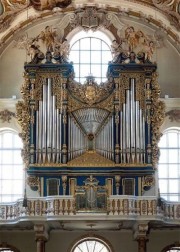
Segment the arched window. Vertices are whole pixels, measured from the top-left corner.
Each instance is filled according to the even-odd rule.
[[[165,247],[161,252],[180,252],[180,247],[179,243],[175,244],[172,244]]]
[[[6,243],[2,243],[1,245],[0,243],[0,252],[20,252],[18,249],[13,246],[10,245]]]
[[[109,46],[111,42],[109,38],[103,33],[99,31],[94,32],[90,31],[86,32],[82,31],[75,35],[72,39],[70,43],[71,47],[69,58],[74,64],[75,80],[83,84],[86,79],[86,76],[93,75],[97,83],[106,82],[106,77],[108,62],[112,60],[112,56],[110,46]]]
[[[169,201],[180,201],[180,128],[169,128],[164,132],[162,137],[161,137],[159,145],[160,149],[160,155],[158,171],[159,177],[159,183],[160,193],[161,197]]]
[[[102,240],[98,238],[92,237],[87,237],[83,239],[82,239],[74,245],[71,251],[72,252],[103,252],[111,252],[109,245]]]
[[[20,138],[17,133],[11,130],[4,130],[0,131],[0,202],[9,202],[17,200],[17,199],[22,197],[23,193],[23,166],[21,154],[22,142]]]

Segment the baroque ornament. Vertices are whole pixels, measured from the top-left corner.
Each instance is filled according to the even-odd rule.
[[[168,119],[172,122],[176,121],[174,122],[180,122],[180,110],[176,109],[172,109],[174,110],[171,110],[165,113],[165,116],[170,118]]]
[[[152,78],[152,83],[151,81],[152,89],[152,99],[151,116],[152,134],[152,164],[155,169],[157,168],[159,157],[159,150],[158,143],[160,139],[161,135],[160,130],[160,126],[162,125],[165,115],[165,106],[164,102],[160,101],[159,102],[160,91],[160,87],[157,80],[157,73],[153,73]]]
[[[12,112],[6,109],[2,111],[0,111],[0,118],[4,124],[4,122],[6,122],[10,123],[10,119],[11,121],[12,117],[15,117],[15,113]]]
[[[94,31],[98,30],[99,28],[104,27],[108,28],[110,26],[110,22],[107,18],[106,13],[107,15],[107,11],[102,9],[98,10],[94,7],[87,7],[84,9],[78,9],[76,10],[74,15],[70,17],[70,24],[72,28],[74,28],[80,26],[86,31],[87,31],[90,29]]]
[[[22,86],[21,90],[23,101],[18,101],[17,106],[16,104],[17,116],[18,122],[19,122],[22,129],[22,133],[20,133],[20,137],[22,138],[23,144],[23,148],[22,153],[23,161],[25,165],[25,169],[29,167],[30,149],[29,145],[30,135],[30,128],[29,130],[30,124],[30,117],[31,119],[30,112],[30,108],[29,104],[30,100],[29,89],[29,78],[27,73],[25,73],[24,78],[24,83]]]
[[[92,105],[100,102],[109,96],[110,93],[112,93],[113,86],[113,82],[110,81],[106,83],[103,83],[99,85],[95,82],[95,78],[93,76],[89,75],[88,77],[87,75],[86,81],[83,85],[74,81],[70,81],[68,85],[68,88],[72,95],[74,97],[78,100],[82,102],[82,103],[86,103],[87,105],[92,106]]]

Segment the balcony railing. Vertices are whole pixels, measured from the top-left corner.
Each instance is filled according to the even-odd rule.
[[[132,196],[120,195],[122,196],[116,195],[118,196],[110,196],[107,200],[106,212],[103,205],[102,212],[102,216],[100,217],[100,211],[91,208],[89,213],[88,209],[82,213],[81,209],[76,210],[76,202],[74,196],[60,196],[48,197],[32,198],[28,198],[28,206],[23,208],[23,200],[19,200],[13,203],[0,203],[0,224],[8,222],[17,222],[25,219],[34,220],[32,219],[40,220],[57,219],[61,216],[68,218],[70,217],[75,220],[77,216],[83,215],[83,218],[86,219],[91,215],[93,210],[93,217],[97,213],[100,218],[116,219],[115,218],[124,220],[140,218],[148,220],[160,220],[166,222],[179,223],[180,219],[180,204],[178,203],[164,201],[160,201],[155,197],[150,196],[146,197],[140,196],[141,197]]]

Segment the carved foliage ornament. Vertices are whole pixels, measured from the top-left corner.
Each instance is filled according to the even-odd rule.
[[[78,100],[89,105],[90,106],[94,104],[98,103],[108,97],[111,92],[112,92],[113,86],[113,82],[109,81],[107,83],[103,83],[99,85],[95,82],[95,78],[92,76],[87,76],[86,82],[83,85],[74,81],[73,80],[69,82],[68,86],[69,90],[74,97]]]
[[[157,79],[157,73],[153,73],[152,78],[152,83],[151,81],[152,89],[152,99],[151,116],[152,134],[152,164],[154,168],[157,168],[157,166],[159,158],[159,150],[158,143],[160,139],[161,135],[160,130],[160,126],[162,125],[165,115],[165,106],[164,102],[160,101],[159,100],[160,92],[160,88]]]
[[[172,122],[176,121],[174,122],[180,122],[180,110],[176,109],[172,109],[174,110],[171,110],[165,113],[165,116],[170,118],[168,119]]]
[[[2,111],[0,111],[0,118],[4,124],[4,122],[6,122],[10,123],[10,119],[11,121],[12,117],[15,117],[15,113],[12,112],[6,109]]]
[[[22,86],[21,90],[23,101],[19,101],[16,106],[17,114],[17,118],[20,125],[22,129],[22,133],[20,133],[20,137],[22,138],[23,144],[23,148],[22,153],[23,161],[25,165],[25,167],[26,169],[29,165],[29,158],[30,152],[29,148],[30,132],[29,128],[30,122],[30,108],[29,104],[30,100],[29,89],[29,79],[27,74],[25,74],[24,77],[24,83]]]
[[[180,1],[178,0],[152,0],[153,4],[159,9],[165,12],[165,13],[169,15],[167,15],[171,23],[179,30],[180,30]]]
[[[140,73],[132,73],[127,75],[126,73],[122,73],[120,76],[119,89],[119,94],[120,108],[121,108],[123,103],[125,103],[125,100],[126,90],[130,89],[129,88],[129,79],[132,78],[136,79],[136,93],[135,100],[140,102],[140,107],[143,111],[145,108],[145,90],[144,88],[145,78],[144,74]]]
[[[106,27],[107,29],[110,25],[110,20],[108,20],[106,15],[107,13],[108,12],[102,9],[98,10],[96,8],[92,7],[87,7],[84,9],[80,9],[76,10],[74,15],[70,17],[70,24],[72,28],[74,28],[80,26],[86,31],[90,29],[91,29],[94,31],[95,31],[101,27]]]

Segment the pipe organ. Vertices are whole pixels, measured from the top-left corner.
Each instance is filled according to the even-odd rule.
[[[23,101],[17,104],[17,115],[22,128],[22,138],[24,143],[23,156],[27,171],[29,184],[32,189],[39,189],[41,196],[46,196],[51,189],[51,181],[57,181],[56,186],[58,194],[67,195],[71,192],[77,198],[79,207],[85,208],[89,205],[99,209],[101,205],[105,208],[109,192],[116,194],[127,193],[137,195],[142,195],[154,185],[154,173],[158,160],[158,142],[160,135],[158,131],[163,118],[163,105],[159,100],[159,86],[157,82],[156,65],[148,62],[138,63],[134,62],[109,62],[107,82],[100,86],[96,82],[94,77],[88,76],[85,84],[76,83],[73,78],[73,65],[67,62],[54,62],[49,58],[45,63],[37,64],[32,62],[25,65],[25,79],[22,89]],[[97,204],[82,202],[88,198]]]

